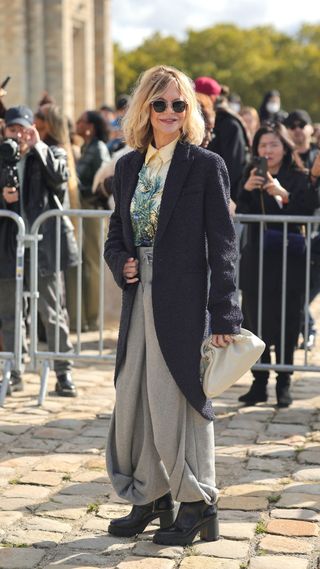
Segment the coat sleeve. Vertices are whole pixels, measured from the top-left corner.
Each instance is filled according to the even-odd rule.
[[[290,176],[288,188],[284,186],[289,192],[290,198],[288,204],[284,206],[284,214],[289,215],[312,215],[319,204],[319,201],[317,189],[311,184],[308,177],[305,173],[293,171]]]
[[[211,326],[213,334],[235,334],[239,333],[242,320],[242,314],[236,299],[235,270],[237,251],[234,225],[228,209],[230,198],[230,183],[226,166],[222,158],[214,154],[210,157],[207,178],[205,200],[205,221],[208,246],[208,260],[211,271],[208,304],[208,309],[211,316]]]
[[[88,146],[77,163],[78,186],[80,194],[84,197],[87,198],[92,196],[92,188],[95,174],[103,164],[107,163],[110,159],[110,155],[106,145],[103,141],[98,141],[97,144],[92,144]]]
[[[230,190],[232,199],[237,202],[240,183],[246,163],[245,156],[246,141],[245,140],[241,125],[234,119],[223,122],[224,126],[223,129],[219,134],[219,155],[224,159],[230,179]]]
[[[50,147],[42,141],[35,144],[34,149],[35,155],[41,162],[45,175],[46,182],[49,182],[52,187],[60,190],[61,184],[68,181],[69,175],[69,171],[67,163],[67,155],[64,149],[54,146]]]
[[[123,269],[126,262],[130,256],[125,247],[123,240],[123,229],[120,211],[121,190],[120,189],[120,161],[116,165],[115,174],[113,182],[113,193],[115,201],[115,210],[111,216],[108,234],[104,250],[104,258],[112,273],[115,281],[120,288],[124,289],[126,286],[126,282],[123,276]]]

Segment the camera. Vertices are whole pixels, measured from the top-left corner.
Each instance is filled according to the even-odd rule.
[[[0,187],[2,188],[6,186],[9,187],[16,187],[18,190],[19,182],[17,168],[16,166],[19,161],[21,157],[19,143],[15,139],[11,138],[6,138],[0,145]]]
[[[0,159],[2,163],[8,166],[14,166],[20,159],[20,150],[19,143],[15,139],[11,138],[6,138],[0,145]]]

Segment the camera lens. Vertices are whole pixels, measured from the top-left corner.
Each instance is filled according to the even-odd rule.
[[[0,158],[4,164],[10,165],[14,165],[19,161],[20,157],[20,151],[18,142],[15,139],[9,138],[5,140],[0,144]]]

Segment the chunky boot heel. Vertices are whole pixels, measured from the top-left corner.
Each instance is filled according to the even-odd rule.
[[[200,539],[206,541],[217,541],[219,538],[219,523],[217,515],[216,517],[209,520],[206,525],[201,528],[200,533]]]
[[[170,493],[169,493],[152,502],[143,506],[134,505],[128,515],[111,521],[108,527],[108,532],[113,535],[120,537],[131,537],[143,532],[148,525],[157,518],[160,518],[160,524],[161,528],[166,528],[174,523],[174,503]]]
[[[181,503],[177,517],[174,523],[167,528],[157,530],[154,535],[153,539],[154,543],[162,545],[175,545],[184,546],[191,545],[197,534],[200,533],[202,538],[208,541],[216,541],[219,537],[219,533],[217,512],[216,505],[209,505],[202,501],[189,503],[185,502]]]
[[[175,519],[175,515],[174,508],[173,510],[167,511],[160,514],[160,527],[161,529],[165,529],[172,525],[174,523]]]

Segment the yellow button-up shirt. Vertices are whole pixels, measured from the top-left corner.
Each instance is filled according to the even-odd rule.
[[[153,246],[156,233],[161,202],[165,182],[175,148],[179,137],[167,145],[159,149],[150,144],[147,150],[145,161],[140,171],[137,186],[131,202],[130,212],[133,229],[135,246]]]

